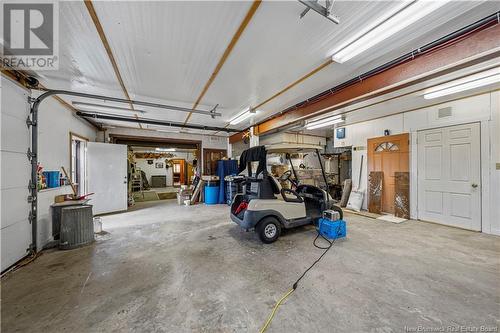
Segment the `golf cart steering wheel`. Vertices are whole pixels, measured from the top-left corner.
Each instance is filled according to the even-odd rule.
[[[280,181],[288,181],[293,185],[291,186],[297,187],[298,185],[296,180],[292,178],[292,171],[290,170],[288,170],[284,172],[279,178]]]

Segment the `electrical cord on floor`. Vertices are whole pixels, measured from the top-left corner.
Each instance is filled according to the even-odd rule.
[[[313,244],[316,248],[324,250],[324,251],[301,275],[295,282],[290,290],[280,298],[273,308],[273,309],[265,323],[263,327],[259,331],[259,333],[264,333],[267,329],[274,317],[279,307],[281,306],[282,302],[296,290],[300,281],[307,273],[310,270],[318,263],[331,248],[335,242],[336,238],[331,241],[322,235],[318,229],[318,233],[313,242]],[[325,247],[320,246],[315,243],[320,236],[322,238],[330,244]],[[337,229],[336,234],[339,235],[340,229],[340,225]]]
[[[11,267],[0,275],[0,279],[7,275],[7,274],[15,271],[27,265],[32,262],[36,259],[41,255],[42,255],[42,252],[38,252],[36,253],[32,253],[26,257],[16,264]]]

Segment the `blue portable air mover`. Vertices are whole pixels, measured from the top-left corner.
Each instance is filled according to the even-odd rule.
[[[319,233],[326,238],[330,239],[334,239],[346,237],[347,232],[346,223],[345,221],[340,219],[338,212],[328,210],[323,213],[323,217],[319,219],[318,228]]]

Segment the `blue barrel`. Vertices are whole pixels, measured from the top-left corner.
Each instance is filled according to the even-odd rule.
[[[216,204],[218,203],[219,195],[219,186],[211,186],[207,184],[205,187],[204,193],[205,195],[205,204],[209,205]]]
[[[46,183],[48,188],[52,188],[59,187],[60,185],[60,175],[59,171],[44,171],[43,174],[44,175],[46,179]]]

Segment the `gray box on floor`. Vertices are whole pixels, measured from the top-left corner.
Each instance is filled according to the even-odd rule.
[[[92,209],[92,205],[83,205],[79,206],[73,206],[62,208],[61,219],[60,238],[59,249],[71,249],[89,244],[94,241],[93,218]]]
[[[166,176],[162,175],[155,175],[151,176],[151,187],[156,188],[161,188],[166,187]]]

